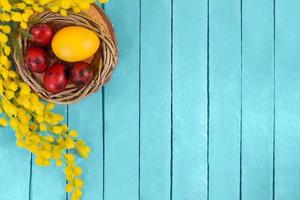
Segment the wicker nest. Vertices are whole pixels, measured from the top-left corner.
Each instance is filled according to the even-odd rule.
[[[103,10],[96,5],[92,5],[89,10],[83,13],[79,13],[69,12],[67,17],[62,16],[58,13],[46,12],[34,15],[30,20],[31,23],[29,28],[38,23],[47,23],[56,31],[64,27],[75,25],[85,27],[96,32],[101,42],[101,45],[97,52],[90,58],[86,62],[90,63],[91,67],[93,67],[94,76],[92,81],[88,84],[80,87],[69,83],[67,87],[63,92],[55,94],[47,91],[43,86],[43,79],[42,75],[31,72],[26,64],[24,59],[26,52],[30,45],[28,38],[25,34],[19,34],[18,37],[19,54],[17,50],[14,51],[14,59],[16,64],[16,68],[21,77],[39,96],[48,101],[60,104],[68,104],[76,102],[95,92],[108,81],[109,81],[112,75],[112,72],[118,60],[118,52],[116,44],[116,40],[113,28],[108,18],[103,11]],[[49,64],[53,64],[59,60],[53,57]]]

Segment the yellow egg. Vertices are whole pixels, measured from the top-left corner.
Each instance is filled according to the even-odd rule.
[[[52,43],[52,49],[55,55],[60,59],[64,61],[71,62],[76,62],[84,60],[90,57],[98,51],[100,45],[100,41],[96,33],[86,28],[78,26],[72,26],[61,29],[54,36]]]

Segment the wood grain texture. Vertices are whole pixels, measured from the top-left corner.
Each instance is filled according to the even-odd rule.
[[[139,24],[140,18],[139,5],[139,1],[133,0],[124,1],[122,0],[116,0],[105,6],[106,10],[116,28],[120,53],[120,62],[113,76],[113,80],[109,83],[105,89],[105,178],[105,186],[104,195],[105,199],[128,199],[133,200],[138,199],[139,181],[139,91]]]
[[[0,187],[0,199],[7,200],[12,200],[16,199],[17,200],[22,199],[29,196],[30,174],[30,153],[23,149],[17,148],[16,143],[16,139],[14,133],[11,129],[7,128],[8,129],[1,129],[0,134],[0,169],[1,167],[0,173],[0,177],[1,182]]]
[[[147,200],[155,200],[170,199],[170,166],[171,144],[171,63],[171,0],[162,0],[155,3],[154,5],[152,1],[141,1],[141,30],[140,34],[141,44],[140,79],[140,199]]]
[[[207,0],[191,0],[188,5],[185,1],[178,0],[174,0],[173,9],[173,57],[172,61],[173,67],[172,71],[173,93],[172,103],[173,103],[173,152],[172,172],[173,176],[172,181],[172,196],[174,200],[181,200],[186,199],[190,200],[203,199],[207,199],[207,180],[208,176],[207,171]]]
[[[68,108],[69,125],[76,129],[92,148],[92,153],[90,159],[78,161],[84,170],[85,187],[83,200],[258,200],[300,200],[300,139],[299,135],[300,91],[299,57],[300,45],[300,2],[296,0],[223,0],[162,0],[158,1],[136,0],[112,0],[104,6],[116,29],[120,53],[120,62],[116,69],[111,82],[100,92]],[[3,129],[0,135],[0,181],[0,200],[67,200],[63,168],[42,168],[32,165],[32,172],[30,176],[30,154],[15,147],[15,139],[11,130]],[[57,111],[67,116],[67,107],[59,106]]]
[[[241,117],[241,23],[240,0],[234,0],[226,1],[222,0],[215,0],[210,2],[210,42],[210,57],[209,55],[210,62],[209,66],[210,74],[209,78],[210,84],[209,95],[210,93],[210,99],[209,136],[209,192],[210,200],[236,200],[240,198],[240,151]]]
[[[242,59],[243,66],[242,73],[243,86],[242,89],[242,165],[242,198],[245,200],[271,200],[273,193],[273,150],[274,94],[274,53],[273,6],[273,0],[255,1],[257,0],[244,0],[242,10],[242,37]],[[256,6],[260,3],[260,6]]]
[[[299,24],[300,12],[300,2],[291,0],[277,0],[276,5],[276,56],[276,127],[275,182],[275,196],[276,200],[293,199],[300,199],[300,190],[298,189],[300,184],[300,164],[299,160],[300,148],[300,139],[299,135],[300,129],[299,123],[300,103],[300,89],[299,91],[300,79],[299,67],[300,59],[299,55],[300,47],[300,28]]]
[[[33,156],[32,166],[31,183],[31,192],[30,190],[31,196],[31,200],[51,200],[55,199],[60,200],[66,200],[65,184],[66,184],[64,171],[63,168],[57,168],[54,162],[51,167],[40,167],[35,164],[35,156]],[[67,121],[67,106],[63,106],[61,105],[56,107],[55,112],[59,113],[65,117],[65,124]]]
[[[91,149],[92,150],[90,156],[87,160],[83,159],[79,159],[78,164],[80,166],[83,168],[83,175],[82,177],[85,183],[84,190],[83,189],[84,195],[82,199],[83,200],[98,199],[102,199],[103,195],[103,137],[102,98],[102,94],[103,93],[99,92],[86,99],[81,101],[80,103],[69,106],[68,114],[68,118],[69,126],[73,129],[77,130],[80,134],[80,138],[84,139]]]

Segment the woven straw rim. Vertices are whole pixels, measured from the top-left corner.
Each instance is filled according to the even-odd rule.
[[[29,46],[27,37],[21,34],[18,35],[18,43],[21,53],[18,54],[16,50],[14,52],[14,59],[16,64],[16,68],[22,79],[42,98],[50,102],[53,102],[59,104],[69,104],[77,102],[99,90],[101,87],[111,79],[112,73],[118,61],[118,52],[115,34],[111,23],[101,8],[94,4],[93,4],[88,11],[82,12],[83,13],[68,12],[68,16],[64,17],[57,13],[48,12],[38,13],[33,16],[30,20],[33,23],[29,25],[32,26],[38,23],[48,23],[60,28],[73,25],[85,27],[95,32],[98,36],[101,42],[99,50],[88,61],[93,68],[94,74],[93,80],[88,84],[81,87],[74,85],[68,85],[66,89],[63,92],[55,94],[48,92],[43,86],[43,82],[40,75],[32,73],[29,69],[24,60],[24,57]]]

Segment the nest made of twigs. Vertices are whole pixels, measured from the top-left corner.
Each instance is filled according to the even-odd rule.
[[[67,17],[62,16],[58,13],[46,12],[36,14],[29,20],[33,23],[30,24],[31,27],[39,23],[47,23],[56,31],[62,28],[75,25],[84,27],[95,32],[98,36],[101,42],[100,48],[98,50],[92,57],[86,60],[93,69],[94,75],[93,79],[89,84],[79,87],[73,84],[68,84],[67,88],[63,92],[55,94],[49,92],[44,88],[42,76],[40,74],[32,73],[29,69],[24,58],[29,45],[28,37],[21,33],[17,36],[20,53],[16,50],[14,52],[14,59],[16,64],[16,68],[21,77],[39,96],[48,101],[61,104],[68,104],[76,102],[95,92],[108,81],[109,81],[112,75],[112,72],[118,60],[118,50],[117,50],[115,34],[112,26],[108,18],[103,11],[103,10],[96,5],[92,5],[88,11],[80,13],[69,12]],[[52,59],[49,64],[56,62],[56,59]]]

